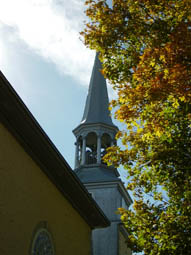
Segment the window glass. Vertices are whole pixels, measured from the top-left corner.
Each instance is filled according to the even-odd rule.
[[[40,229],[35,236],[34,241],[33,239],[32,251],[32,255],[54,255],[54,250],[52,241],[50,233],[45,229]]]

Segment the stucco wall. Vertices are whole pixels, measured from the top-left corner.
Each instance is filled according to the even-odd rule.
[[[120,219],[120,215],[116,214],[117,209],[122,206],[121,205],[122,197],[118,189],[118,185],[115,183],[110,183],[109,185],[106,183],[105,183],[98,185],[94,184],[90,185],[91,184],[87,185],[87,187],[92,196],[109,219],[111,221],[111,225],[108,228],[102,229],[93,230],[92,236],[93,240],[93,249],[94,255],[117,255],[118,253],[118,225],[121,221]]]
[[[122,199],[122,197],[118,189],[118,188],[117,184],[105,185],[105,187],[103,183],[103,186],[99,186],[93,185],[91,186],[93,187],[87,186],[88,191],[92,194],[92,196],[94,199],[98,204],[110,221],[119,221],[120,223],[120,215],[116,213],[119,207],[121,207]]]
[[[30,254],[30,248],[33,235],[36,228],[40,222],[47,222],[49,231],[51,232],[54,242],[56,254],[61,255],[68,254],[72,255],[81,254],[85,255],[90,253],[90,238],[91,232],[89,227],[86,223],[70,204],[50,181],[46,176],[10,133],[0,123],[0,255],[11,255]]]

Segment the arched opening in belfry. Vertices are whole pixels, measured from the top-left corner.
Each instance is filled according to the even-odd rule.
[[[97,136],[95,132],[93,132],[89,133],[86,137],[86,164],[93,164],[97,163]]]
[[[82,136],[79,136],[77,140],[77,156],[76,154],[78,165],[80,165],[82,161]]]
[[[101,138],[101,163],[103,164],[107,164],[102,160],[104,159],[102,159],[107,152],[106,149],[112,145],[112,140],[109,134],[105,133],[104,133]]]

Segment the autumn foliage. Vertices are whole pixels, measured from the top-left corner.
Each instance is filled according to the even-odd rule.
[[[126,129],[119,132],[117,136],[122,142],[124,148],[116,147],[110,148],[105,158],[109,164],[121,165],[128,171],[129,181],[128,189],[133,191],[135,198],[132,210],[118,209],[123,221],[129,233],[128,244],[134,252],[142,251],[146,254],[154,255],[159,254],[185,254],[191,254],[191,0],[113,0],[113,4],[110,8],[105,0],[86,0],[87,9],[86,13],[90,20],[82,33],[86,45],[100,52],[100,57],[103,63],[103,73],[110,81],[118,92],[118,98],[111,103],[115,111],[115,117],[126,124]]]

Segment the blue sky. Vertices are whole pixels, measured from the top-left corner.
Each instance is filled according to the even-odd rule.
[[[73,169],[74,161],[74,145],[75,139],[71,131],[80,123],[82,116],[95,53],[86,48],[79,39],[79,32],[83,27],[83,22],[86,18],[84,12],[84,0],[0,0],[0,68],[39,123],[56,146],[71,166]],[[109,93],[112,98],[114,94],[110,88]],[[122,173],[123,177],[126,174]]]

